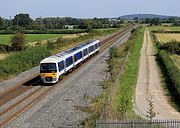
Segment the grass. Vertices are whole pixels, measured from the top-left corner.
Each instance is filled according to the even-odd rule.
[[[50,39],[58,37],[62,37],[66,35],[64,34],[25,34],[25,42],[26,44],[32,42],[44,40]],[[11,40],[12,34],[4,35],[5,34],[2,35],[1,33],[0,38],[0,44],[11,45]]]
[[[176,33],[159,33],[155,34],[158,40],[158,42],[164,43],[169,42],[173,40],[175,40],[179,42],[180,42],[180,34]]]
[[[120,84],[117,90],[117,92],[115,96],[113,102],[112,100],[113,111],[115,111],[118,118],[134,118],[135,115],[133,109],[133,104],[132,99],[134,95],[135,87],[136,84],[139,67],[139,65],[140,51],[143,43],[144,33],[144,29],[141,29],[140,34],[133,37],[132,40],[128,40],[132,43],[132,45],[128,59],[126,64],[126,70],[120,80]],[[133,45],[134,41],[135,43],[133,47]]]
[[[13,55],[8,56],[5,60],[1,60],[0,69],[0,82],[2,79],[6,79],[26,70],[38,65],[40,60],[41,60],[45,57],[47,57],[50,53],[51,47],[42,46],[38,46],[33,48],[27,49],[23,51],[12,53],[11,54]]]
[[[11,35],[7,34],[9,35],[0,35],[0,44],[9,45],[10,45],[12,35],[10,34]]]
[[[46,40],[52,39],[54,38],[63,37],[68,38],[80,36],[77,34],[25,34],[25,44],[37,41]],[[9,45],[10,47],[11,43],[11,40],[12,34],[0,34],[0,44]],[[94,29],[95,31],[105,33],[103,32],[108,32],[120,30],[117,28],[106,28],[104,29]],[[121,29],[124,27],[120,28]]]
[[[173,61],[175,65],[176,66],[177,66],[180,71],[180,55],[173,54],[175,55],[170,55],[170,57]]]

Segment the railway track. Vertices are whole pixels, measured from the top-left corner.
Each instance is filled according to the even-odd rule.
[[[23,83],[22,85],[17,87],[14,91],[12,90],[7,93],[6,97],[0,96],[0,105],[2,106],[4,105],[12,99],[14,98],[14,100],[18,96],[26,92],[27,90],[32,89],[35,87],[37,87],[31,93],[27,94],[22,98],[13,103],[7,107],[4,107],[4,109],[0,110],[0,127],[4,126],[6,124],[11,121],[16,117],[26,110],[34,104],[41,100],[41,99],[49,93],[54,89],[57,88],[59,84],[51,86],[42,86],[42,83],[40,83],[40,77],[38,80],[38,78],[31,82],[24,84],[27,86],[23,86]],[[128,27],[122,31],[119,32],[107,38],[100,43],[101,47],[101,48],[99,52],[103,52],[106,49],[116,41],[120,38],[127,34],[129,32],[137,26],[130,26]],[[72,72],[66,76],[59,82],[60,84],[72,76],[75,72]],[[76,71],[80,70],[83,66],[84,65],[90,61],[86,61],[88,62],[82,64],[80,68],[75,69]],[[72,85],[68,90],[64,92],[64,94],[73,87]],[[19,89],[17,93],[16,90],[16,89]],[[13,95],[18,94],[15,96]],[[3,99],[3,103],[2,101]]]

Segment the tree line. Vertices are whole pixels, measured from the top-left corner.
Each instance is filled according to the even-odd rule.
[[[56,29],[65,29],[70,27],[68,26],[73,26],[73,28],[86,29],[93,29],[104,28],[115,27],[119,27],[119,24],[123,23],[121,22],[123,21],[118,22],[114,21],[111,21],[107,18],[96,18],[96,17],[92,19],[84,19],[68,17],[62,17],[64,18],[58,17],[49,17],[45,18],[39,17],[41,18],[32,19],[29,14],[25,14],[22,13],[18,14],[12,19],[5,19],[1,17],[0,18],[0,30],[4,30],[8,29],[13,30],[20,30],[24,29],[29,30],[37,30]]]
[[[150,18],[138,19],[138,17],[136,17],[133,19],[137,22],[146,23],[146,24],[155,25],[161,25],[163,23],[171,23],[175,26],[180,26],[180,18],[178,17],[171,17],[166,19],[158,18]]]

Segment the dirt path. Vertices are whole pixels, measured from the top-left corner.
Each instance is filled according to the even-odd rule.
[[[148,99],[152,98],[154,107],[154,111],[156,112],[156,117],[155,115],[154,119],[180,119],[180,113],[173,109],[169,104],[164,92],[163,93],[163,88],[161,85],[160,73],[156,63],[153,49],[152,42],[150,36],[149,31],[146,30],[144,34],[144,42],[141,51],[140,63],[139,74],[136,87],[135,104],[135,112],[142,117],[144,117],[145,118],[147,114],[148,104],[147,98]]]

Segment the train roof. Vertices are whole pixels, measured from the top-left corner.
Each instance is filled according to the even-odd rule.
[[[96,42],[97,41],[99,40],[91,40],[89,41],[88,42],[77,46],[73,48],[71,48],[65,51],[51,56],[42,60],[41,63],[56,62],[60,60],[60,59],[64,59],[65,57],[69,56],[76,51],[81,49],[85,47],[90,45],[91,44]]]

